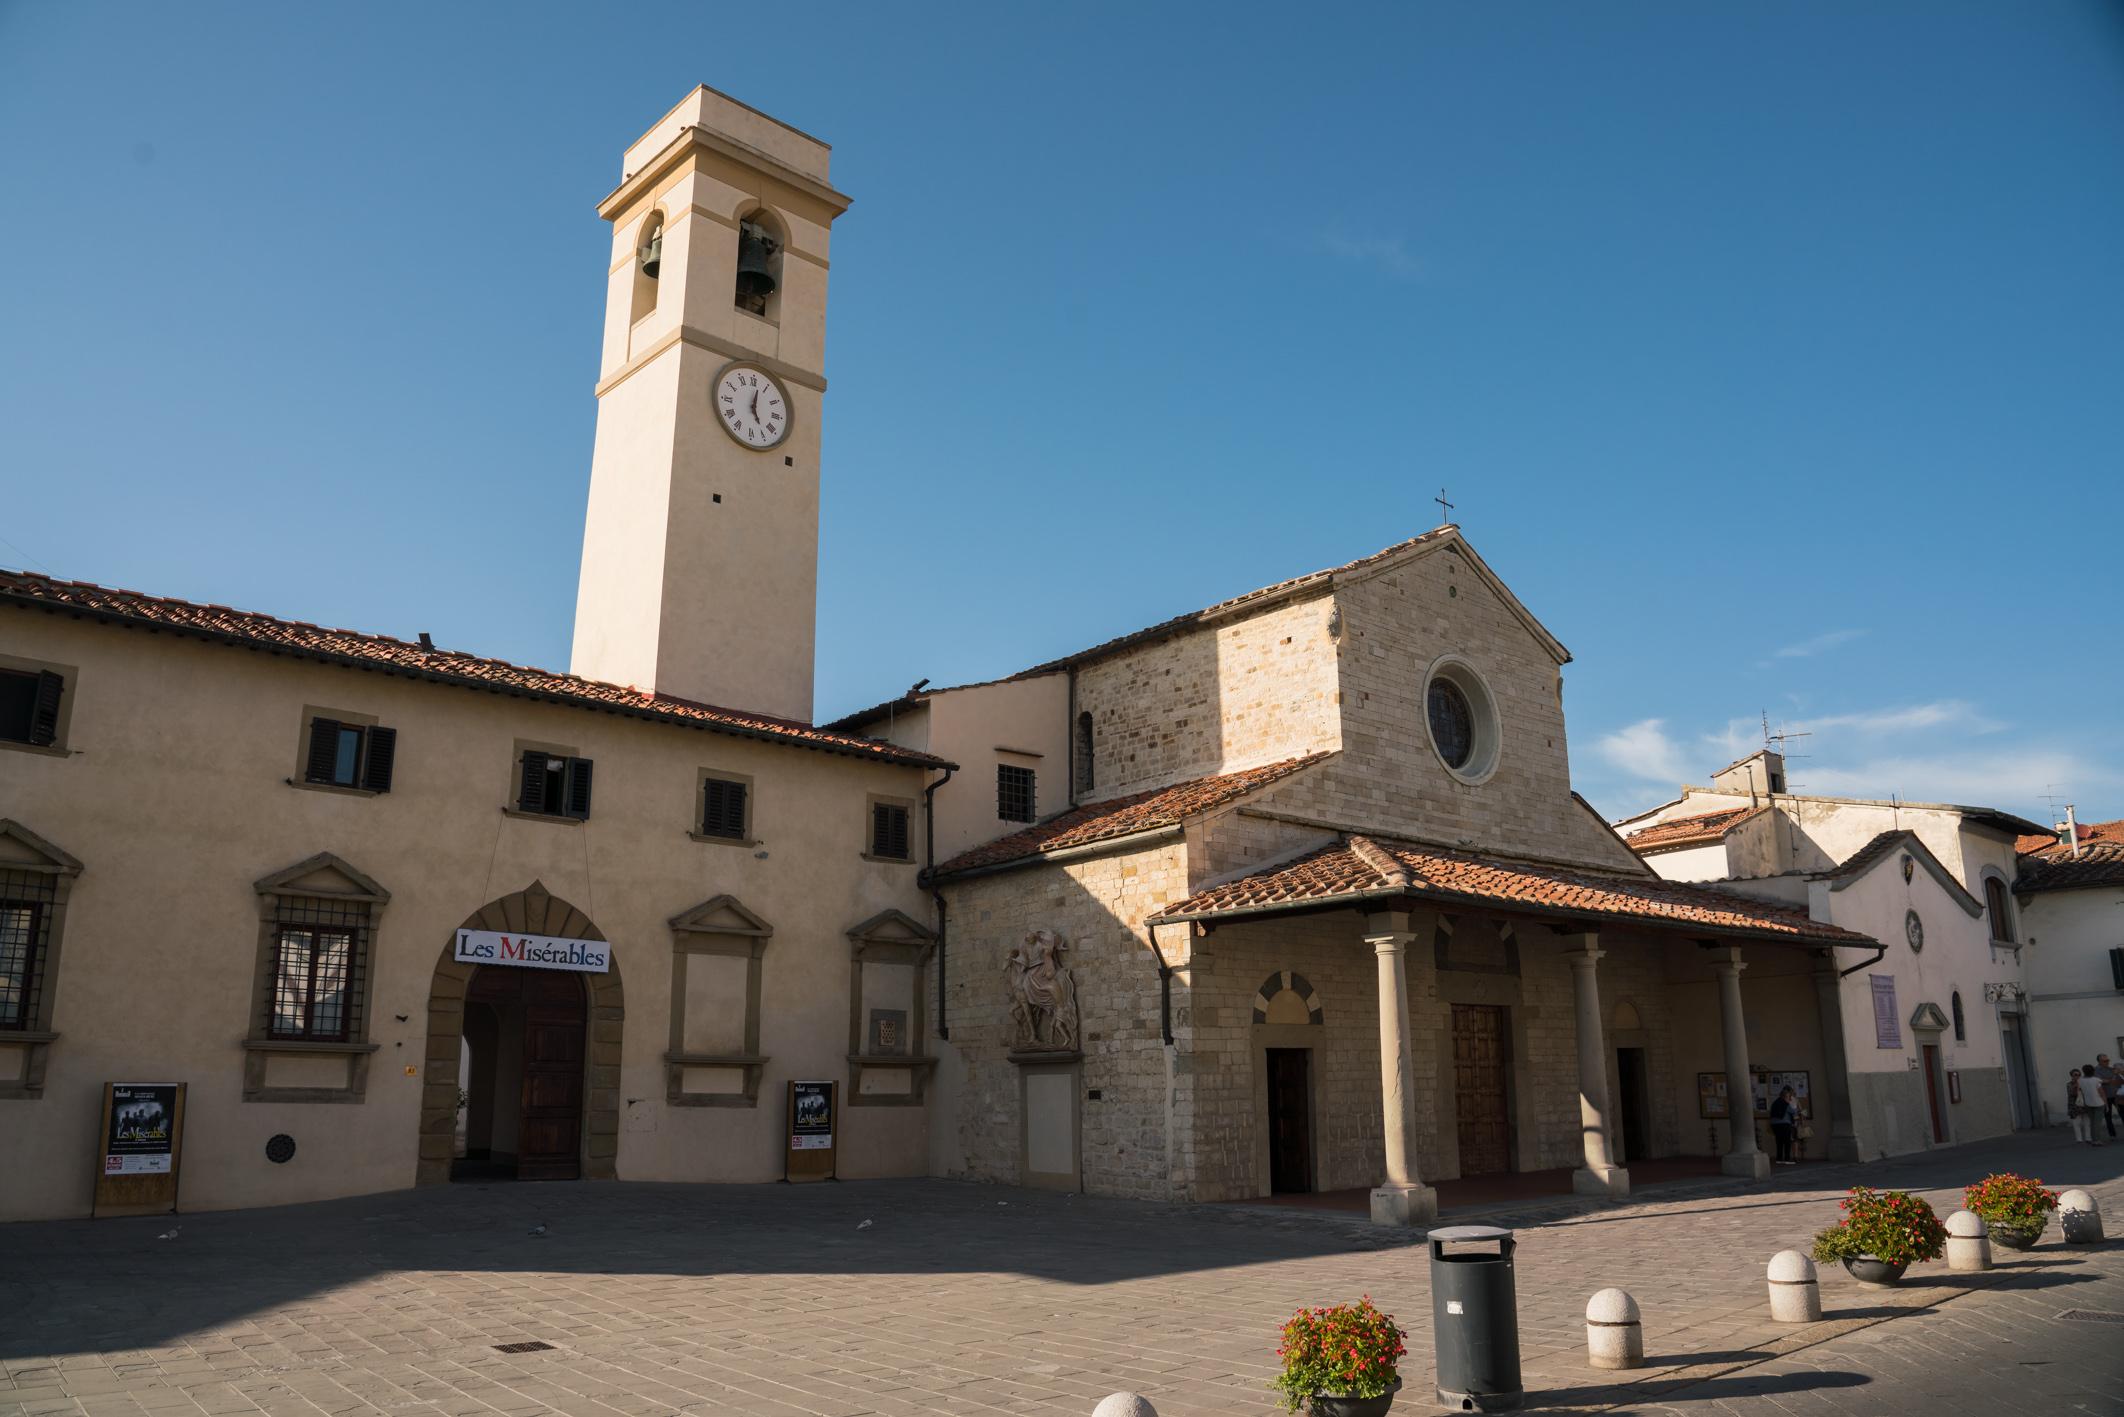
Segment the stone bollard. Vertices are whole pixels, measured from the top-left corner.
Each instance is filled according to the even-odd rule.
[[[2059,1199],[2058,1208],[2064,1238],[2067,1244],[2098,1244],[2104,1241],[2103,1225],[2097,1204],[2089,1192],[2079,1189],[2066,1191]]]
[[[1786,1250],[1775,1255],[1768,1265],[1768,1284],[1771,1313],[1774,1321],[1788,1323],[1818,1322],[1822,1314],[1816,1265],[1808,1256],[1796,1250]]]
[[[1157,1417],[1155,1409],[1149,1401],[1137,1394],[1129,1392],[1117,1392],[1103,1399],[1094,1410],[1092,1417]]]
[[[1952,1213],[1946,1222],[1946,1256],[1951,1271],[1984,1271],[1994,1268],[1987,1224],[1982,1217],[1962,1208]]]
[[[1643,1367],[1644,1354],[1640,1312],[1636,1301],[1622,1289],[1610,1288],[1598,1292],[1589,1300],[1586,1316],[1590,1366],[1606,1369],[1634,1369]]]

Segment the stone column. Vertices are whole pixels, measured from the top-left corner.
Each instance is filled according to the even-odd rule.
[[[1427,1225],[1437,1219],[1437,1191],[1420,1183],[1414,1149],[1415,1112],[1413,1050],[1411,1036],[1405,952],[1418,942],[1406,915],[1395,913],[1371,916],[1366,941],[1373,946],[1377,958],[1383,1103],[1383,1133],[1387,1174],[1386,1183],[1371,1192],[1370,1204],[1373,1223],[1406,1227]]]
[[[1732,1146],[1722,1161],[1722,1171],[1729,1175],[1764,1178],[1771,1173],[1770,1159],[1756,1144],[1752,1089],[1740,979],[1744,964],[1739,946],[1723,946],[1712,950],[1712,966],[1718,976]]]
[[[1573,1187],[1576,1194],[1622,1197],[1629,1193],[1629,1172],[1613,1164],[1609,1141],[1611,1120],[1602,1011],[1596,973],[1597,961],[1604,956],[1597,933],[1588,932],[1569,937],[1565,943],[1565,956],[1573,970],[1583,1154],[1583,1165],[1574,1172]]]

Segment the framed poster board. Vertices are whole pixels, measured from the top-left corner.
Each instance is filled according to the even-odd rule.
[[[1698,1073],[1699,1085],[1699,1116],[1708,1119],[1726,1119],[1729,1114],[1725,1073]]]
[[[791,1081],[788,1085],[788,1125],[784,1181],[797,1182],[835,1179],[836,1141],[836,1084],[832,1081]]]
[[[180,1083],[106,1083],[104,1087],[92,1216],[175,1213],[180,1172],[186,1084]]]
[[[1794,1089],[1799,1120],[1812,1120],[1809,1072],[1802,1071],[1753,1071],[1754,1113],[1757,1118],[1768,1118],[1771,1101],[1788,1085]]]

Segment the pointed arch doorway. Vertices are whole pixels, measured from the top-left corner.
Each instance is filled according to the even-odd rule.
[[[616,950],[608,974],[461,963],[454,958],[455,931],[441,951],[431,983],[417,1185],[438,1184],[452,1179],[453,1164],[466,1179],[614,1179],[624,998]],[[535,882],[525,890],[493,901],[468,917],[460,927],[606,941],[589,916]],[[460,1087],[468,1094],[466,1151],[489,1153],[456,1161]]]

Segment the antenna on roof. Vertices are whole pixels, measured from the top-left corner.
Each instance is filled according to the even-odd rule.
[[[1767,718],[1767,710],[1762,710],[1763,737],[1766,751],[1775,751],[1788,759],[1803,758],[1807,755],[1791,753],[1790,744],[1811,738],[1811,731],[1792,732],[1782,729],[1774,733],[1770,729]]]
[[[1442,486],[1439,495],[1434,499],[1441,507],[1441,525],[1450,524],[1450,511],[1454,509],[1455,505],[1445,500],[1445,490]]]

